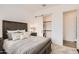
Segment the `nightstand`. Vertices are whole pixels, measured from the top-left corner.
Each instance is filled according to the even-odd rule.
[[[37,33],[36,32],[32,32],[31,35],[32,36],[37,36]]]
[[[2,51],[3,41],[0,37],[0,51]]]
[[[4,39],[0,38],[0,54],[6,54],[6,53],[3,49],[3,40]]]
[[[3,50],[3,41],[1,37],[0,39],[0,54],[2,54]]]
[[[77,49],[78,55],[79,53],[79,49]]]

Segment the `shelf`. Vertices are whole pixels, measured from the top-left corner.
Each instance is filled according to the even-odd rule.
[[[45,31],[53,31],[51,30],[42,30]]]
[[[45,37],[51,37],[52,29],[52,15],[48,15],[44,17],[43,22],[43,32]]]
[[[53,21],[45,21],[42,23],[46,23],[51,22]]]

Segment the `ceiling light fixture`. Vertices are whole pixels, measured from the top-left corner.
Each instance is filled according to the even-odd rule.
[[[42,4],[43,8],[44,7],[48,6],[46,4]]]

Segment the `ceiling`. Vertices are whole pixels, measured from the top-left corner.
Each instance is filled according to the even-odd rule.
[[[56,6],[56,4],[2,4],[4,5],[0,5],[1,9],[3,8],[7,8],[11,9],[9,8],[13,9],[17,9],[25,11],[29,13],[35,12],[40,10],[54,6]],[[42,5],[46,5],[47,6],[42,6]]]
[[[34,12],[47,8],[54,6],[56,5],[51,5],[51,4],[43,6],[41,5],[43,4],[31,4],[29,5],[23,5],[19,6],[22,7],[29,12]]]
[[[32,15],[40,10],[41,10],[55,6],[57,5],[53,4],[44,4],[47,6],[42,7],[44,6],[42,6],[43,4],[0,4],[0,19],[8,19],[13,20],[11,19],[16,20],[26,20],[27,19],[28,21],[28,17],[29,19]]]

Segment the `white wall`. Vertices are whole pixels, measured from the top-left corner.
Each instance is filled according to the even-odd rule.
[[[2,37],[2,21],[0,19],[0,37]]]
[[[77,18],[77,49],[79,49],[79,10],[78,8],[77,15],[78,15]]]
[[[42,21],[43,23],[43,18],[42,17],[38,17],[34,19],[36,19],[35,25],[36,24],[37,24],[36,27],[36,31],[38,36],[42,36],[43,38],[43,25]]]
[[[38,18],[33,17],[31,18],[27,21],[27,22],[29,26],[28,28],[30,32],[31,31],[31,27],[35,27],[36,28],[35,32],[37,32],[37,36],[42,36],[43,38],[43,25],[42,21],[43,23],[43,18],[41,17],[36,17]]]
[[[0,37],[2,37],[2,20],[7,20],[12,21],[23,22],[27,23],[27,21],[29,17],[30,14],[27,12],[25,12],[27,11],[22,8],[18,8],[20,7],[17,5],[0,5]]]
[[[53,16],[52,21],[53,21],[52,24],[53,28],[52,26],[53,33],[52,31],[52,42],[57,43],[55,44],[63,45],[63,12],[64,12],[77,9],[79,5],[61,5],[53,7],[47,9],[41,10],[32,15],[32,18],[29,19],[33,19],[34,16],[38,16],[42,14],[45,14],[43,15],[52,13]],[[41,21],[40,23],[42,23]],[[37,28],[39,28],[38,26]],[[30,22],[29,21],[29,23],[30,23]],[[37,25],[37,24],[36,23],[36,25]]]

